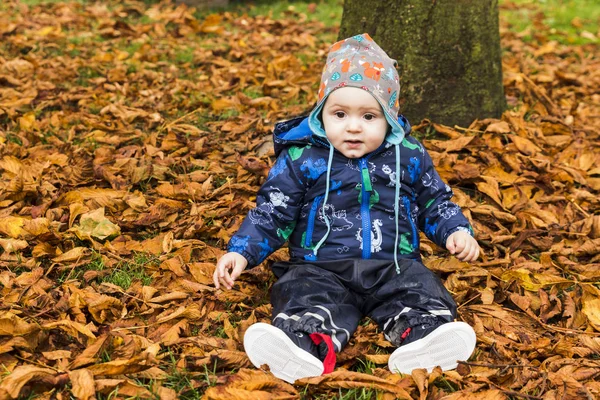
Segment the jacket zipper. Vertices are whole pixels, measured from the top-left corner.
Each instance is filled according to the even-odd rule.
[[[309,215],[308,223],[306,232],[305,243],[305,248],[310,248],[312,245],[312,238],[314,229],[315,221],[318,211],[319,205],[324,197],[323,195],[319,195],[314,198]]]
[[[416,249],[418,245],[418,234],[417,229],[413,220],[411,210],[411,202],[409,198],[407,197],[403,197],[404,206],[407,211],[407,218],[411,226],[412,234],[412,245],[414,249]]]
[[[361,170],[361,179],[362,183],[361,190],[361,211],[363,247],[362,252],[362,259],[370,259],[371,255],[371,231],[370,210],[369,205],[372,188],[368,167],[368,163],[367,161],[370,155],[366,157],[359,159],[359,166]]]

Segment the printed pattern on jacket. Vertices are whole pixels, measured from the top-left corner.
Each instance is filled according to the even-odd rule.
[[[432,160],[419,141],[407,135],[400,146],[400,177],[396,177],[396,159],[394,147],[386,142],[377,150],[359,159],[349,159],[335,151],[331,169],[328,201],[323,211],[323,205],[326,183],[328,144],[313,136],[304,119],[299,118],[276,125],[275,140],[277,159],[257,195],[257,206],[249,212],[237,233],[230,240],[228,250],[242,254],[252,267],[259,264],[288,240],[291,259],[318,260],[333,260],[343,258],[379,259],[393,260],[395,239],[394,204],[396,179],[400,179],[398,257],[419,260],[419,230],[423,231],[432,241],[443,247],[448,236],[459,229],[472,234],[472,230],[458,205],[450,201],[452,191],[435,170]],[[325,217],[329,220],[331,229],[326,241],[315,256],[312,250],[326,232]]]

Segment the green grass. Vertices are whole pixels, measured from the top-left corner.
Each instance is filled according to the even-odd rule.
[[[594,39],[587,38],[581,34],[586,31],[596,35],[598,31],[598,22],[600,18],[600,7],[597,0],[500,0],[500,12],[501,18],[507,21],[511,30],[517,33],[523,33],[524,40],[534,40],[534,35],[538,30],[534,27],[532,22],[537,14],[542,15],[541,21],[549,28],[549,39],[558,41],[564,44],[582,44],[594,42],[599,42],[598,38]],[[520,6],[516,9],[511,9],[510,4]]]
[[[338,393],[332,392],[327,394],[314,396],[314,395],[306,393],[301,393],[301,398],[306,400],[310,399],[327,400],[377,400],[379,392],[377,390],[369,388],[357,388],[355,389],[338,389]]]
[[[309,0],[284,1],[264,0],[246,1],[248,0],[232,0],[230,9],[241,14],[245,13],[250,16],[268,16],[274,19],[289,17],[299,14],[304,14],[309,21],[320,21],[329,27],[338,25],[341,20],[343,4],[343,0],[323,0],[319,1]],[[311,8],[311,3],[317,4],[313,11]]]
[[[193,63],[194,59],[194,49],[190,47],[179,47],[175,53],[174,61],[179,64],[192,63]]]
[[[198,378],[197,374],[192,375],[188,370],[177,368],[177,358],[170,348],[168,350],[168,358],[169,364],[162,368],[169,375],[162,386],[172,389],[178,394],[178,398],[186,400],[200,400],[206,387],[214,386],[216,382],[215,378],[216,374],[216,363],[211,371],[205,364],[204,368],[205,370],[202,378]],[[193,382],[196,380],[204,381],[205,385],[202,388]]]
[[[133,258],[127,261],[118,263],[114,268],[110,269],[105,263],[101,255],[94,252],[89,263],[74,269],[64,270],[56,279],[57,283],[61,284],[69,280],[82,280],[86,271],[107,271],[107,273],[99,275],[96,279],[100,282],[108,282],[116,285],[126,290],[137,280],[140,280],[144,285],[148,285],[152,282],[152,278],[145,268],[158,266],[159,262],[156,256],[146,253],[134,253]]]
[[[77,81],[76,81],[78,86],[88,86],[88,80],[96,78],[102,76],[98,71],[91,67],[86,66],[78,68],[78,76]]]
[[[119,263],[108,276],[103,278],[103,281],[112,283],[126,290],[128,289],[135,280],[140,280],[145,285],[149,285],[152,281],[152,277],[147,274],[146,267],[157,266],[159,262],[157,257],[146,253],[135,253],[132,260]]]
[[[95,251],[91,256],[91,261],[87,264],[76,268],[63,270],[61,274],[56,278],[56,282],[60,285],[68,280],[82,280],[85,272],[93,270],[94,271],[100,271],[105,269],[106,267],[103,260],[101,255]]]
[[[378,367],[377,366],[377,365],[371,361],[367,360],[358,359],[358,362],[355,367],[356,371],[359,372],[368,374],[372,374],[373,370]]]
[[[20,3],[25,4],[29,6],[34,6],[50,4],[63,3],[73,2],[83,4],[89,4],[91,0],[20,0]]]

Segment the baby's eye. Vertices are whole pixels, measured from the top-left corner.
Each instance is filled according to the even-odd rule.
[[[341,111],[338,111],[333,114],[338,118],[343,118],[345,115],[345,113]]]
[[[365,114],[364,118],[368,121],[370,121],[376,118],[377,117],[373,114]]]

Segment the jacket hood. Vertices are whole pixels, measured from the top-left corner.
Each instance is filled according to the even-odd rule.
[[[309,127],[315,135],[327,140],[326,135],[319,117],[326,99],[334,91],[344,87],[356,87],[367,91],[378,101],[391,128],[386,138],[387,143],[398,144],[402,142],[406,131],[398,122],[399,103],[398,99],[400,90],[399,77],[396,69],[397,63],[386,54],[368,34],[364,33],[338,42],[331,46],[323,71],[318,96],[318,103],[309,116],[308,121]]]
[[[275,156],[277,157],[285,148],[292,146],[305,146],[309,144],[318,145],[329,147],[328,141],[321,136],[315,134],[309,125],[309,117],[302,116],[275,124],[273,135]],[[398,115],[396,123],[403,130],[402,137],[410,135],[411,130],[411,126],[408,120],[402,115]]]

